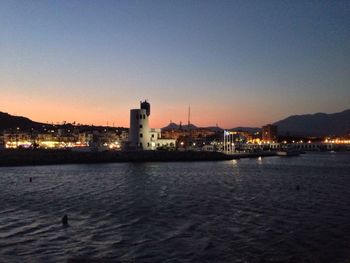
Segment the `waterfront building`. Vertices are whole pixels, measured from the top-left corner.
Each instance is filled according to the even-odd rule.
[[[209,130],[211,129],[202,128],[198,128],[194,127],[196,128],[186,129],[186,130],[181,128],[173,129],[162,129],[162,137],[176,139],[177,141],[180,137],[184,137],[187,136],[192,138],[193,139],[205,138],[211,136],[215,135],[215,131]]]
[[[40,148],[48,149],[49,148],[59,148],[60,143],[59,138],[55,133],[53,130],[45,133],[39,133],[37,136],[36,140]]]
[[[89,132],[80,132],[78,136],[78,142],[80,142],[80,144],[84,145],[88,145],[91,140],[92,142],[93,136],[93,134]]]
[[[122,131],[119,132],[119,137],[121,142],[125,142],[128,141],[129,135],[127,131],[122,130]]]
[[[262,141],[265,142],[277,142],[278,138],[278,133],[277,126],[275,125],[269,124],[262,127]]]
[[[283,146],[279,143],[274,142],[268,143],[263,143],[259,142],[261,143],[249,143],[243,144],[241,148],[242,148],[243,151],[252,152],[258,151],[275,150],[280,150],[282,147]]]
[[[300,150],[307,151],[331,151],[335,149],[335,145],[333,143],[329,142],[330,143],[322,142],[309,142],[305,143],[303,142],[299,142],[294,144],[294,147]]]
[[[207,145],[202,146],[202,151],[206,151],[213,152],[215,151],[215,146],[211,144]]]
[[[6,148],[19,148],[17,147],[27,148],[31,146],[32,144],[32,137],[30,133],[24,132],[18,130],[14,132],[5,132],[3,136],[3,140]]]
[[[5,143],[3,134],[0,134],[0,149],[6,148],[5,147]]]
[[[161,148],[175,148],[176,139],[165,139],[161,138],[161,129],[153,129],[149,128],[149,118],[151,113],[150,108],[150,104],[146,100],[140,103],[140,109],[130,109],[130,118],[129,141],[129,146],[130,148],[146,150],[153,150]]]

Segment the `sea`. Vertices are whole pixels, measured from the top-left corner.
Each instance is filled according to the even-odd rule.
[[[270,157],[210,162],[172,162],[126,163],[7,167],[0,167],[0,262],[177,262],[350,262],[350,152],[340,153],[309,153],[294,157]],[[68,216],[68,225],[61,224],[63,215]]]

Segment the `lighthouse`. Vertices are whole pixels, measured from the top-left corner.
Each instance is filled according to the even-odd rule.
[[[149,140],[150,142],[149,126],[150,106],[150,102],[149,104],[146,100],[140,102],[140,109],[131,109],[130,112],[130,123],[129,136],[130,146],[134,148],[145,149],[149,149],[151,145],[150,146]]]
[[[176,144],[176,140],[172,139],[165,139],[161,138],[161,129],[155,129],[149,127],[149,119],[151,112],[150,107],[150,103],[145,100],[140,102],[140,109],[130,109],[130,118],[129,141],[129,147],[133,149],[144,150],[155,150],[159,148],[168,148],[166,149],[174,148]]]

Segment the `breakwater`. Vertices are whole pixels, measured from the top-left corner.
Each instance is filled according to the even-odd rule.
[[[178,151],[116,151],[94,152],[76,152],[68,150],[37,150],[18,149],[16,150],[0,150],[0,166],[14,166],[37,165],[65,164],[82,163],[100,163],[123,162],[176,162],[199,161],[212,161],[229,160],[243,158],[252,158],[260,156],[273,156],[277,154],[273,152],[249,153],[240,153],[228,155],[218,152],[214,152]]]

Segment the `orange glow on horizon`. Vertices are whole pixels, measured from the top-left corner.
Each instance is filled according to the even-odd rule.
[[[108,104],[99,106],[99,104],[90,106],[86,103],[79,101],[75,102],[71,99],[52,98],[48,99],[47,97],[33,99],[29,96],[22,94],[14,96],[4,93],[1,98],[1,103],[2,107],[0,111],[6,112],[13,115],[26,117],[34,121],[45,123],[61,124],[65,121],[68,123],[77,123],[91,125],[111,126],[118,127],[129,127],[129,117],[130,109],[139,107],[139,101],[136,99],[132,105],[125,103],[112,105]],[[191,124],[201,127],[218,126],[222,128],[231,128],[240,126],[253,127],[259,127],[273,120],[264,120],[265,115],[254,108],[246,109],[243,113],[236,109],[230,107],[232,106],[220,106],[214,105],[209,108],[205,100],[202,104],[191,105]],[[175,102],[171,104],[161,101],[154,101],[150,100],[151,106],[150,127],[155,128],[161,128],[167,126],[171,121],[177,124],[187,125],[188,105],[184,103],[178,106],[174,106]]]

